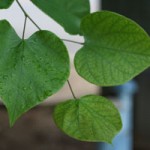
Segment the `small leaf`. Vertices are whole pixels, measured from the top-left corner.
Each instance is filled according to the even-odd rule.
[[[81,30],[85,38],[85,44],[77,53],[75,57],[75,66],[78,73],[85,79],[92,83],[98,85],[107,86],[123,84],[137,75],[150,66],[150,39],[146,32],[137,24],[131,20],[125,17],[115,13],[106,11],[100,11],[102,12],[97,12],[87,16],[83,20],[81,24]]]
[[[64,102],[56,106],[53,117],[54,117],[55,122],[60,129],[68,135],[76,139],[83,141],[90,141],[97,142],[101,141],[111,143],[111,142],[114,137],[121,129],[122,125],[119,113],[111,101],[109,101],[105,98],[100,96],[89,95],[81,98],[77,100],[73,100]]]
[[[80,25],[82,18],[86,15],[90,13],[90,7],[89,0],[31,0],[34,4],[49,16],[51,17],[56,21],[62,26],[63,26],[66,31],[67,32],[71,34],[79,34],[80,32]]]
[[[15,0],[0,0],[0,9],[5,9],[9,8],[14,1]]]
[[[63,86],[67,79],[69,75],[69,60],[68,53],[65,46],[59,38],[55,35],[48,31],[39,31],[33,34],[29,39],[25,40],[21,40],[17,35],[14,30],[7,21],[3,20],[4,21],[0,21],[0,95],[2,99],[8,110],[9,115],[10,119],[10,124],[13,125],[17,118],[22,114],[31,108],[40,103],[49,96],[55,93]]]

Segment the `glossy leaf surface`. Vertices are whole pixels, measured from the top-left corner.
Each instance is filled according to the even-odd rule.
[[[137,75],[150,66],[150,39],[146,32],[137,24],[131,20],[125,17],[115,13],[107,11],[100,11],[102,12],[97,12],[87,16],[83,20],[81,24],[81,30],[85,38],[85,44],[77,53],[75,57],[75,66],[78,73],[85,79],[94,84],[99,85],[106,86],[117,85],[122,84],[131,79]]]
[[[0,95],[2,99],[8,110],[9,115],[10,119],[10,124],[13,125],[17,118],[22,114],[34,106],[40,103],[49,96],[55,93],[63,86],[67,79],[69,74],[69,60],[68,53],[65,46],[59,38],[55,35],[48,31],[39,31],[33,34],[29,39],[25,40],[21,40],[17,35],[14,30],[7,21],[3,20],[4,21],[0,21]]]
[[[34,4],[49,16],[51,17],[61,25],[62,25],[67,32],[71,34],[79,34],[80,32],[80,25],[82,18],[90,13],[90,9],[89,0],[53,0],[31,0]]]
[[[53,117],[54,117],[55,122],[60,129],[67,134],[72,137],[79,140],[86,141],[93,141],[93,142],[97,141],[101,141],[111,143],[112,140],[115,135],[120,131],[122,126],[120,116],[118,111],[111,101],[108,101],[106,98],[98,96],[90,95],[81,98],[77,100],[70,100],[62,103],[56,106]]]

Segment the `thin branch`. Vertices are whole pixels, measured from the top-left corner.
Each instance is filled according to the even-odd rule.
[[[77,100],[77,99],[74,93],[71,85],[68,79],[67,82],[69,86],[69,87],[74,99]]]
[[[22,40],[24,40],[26,27],[27,20],[27,16],[25,15],[24,27],[23,28]]]
[[[28,14],[22,6],[18,0],[16,0],[16,1],[20,8],[23,12],[25,16],[27,16],[34,25],[40,30],[42,29],[34,22],[34,21]]]
[[[79,42],[66,39],[60,39],[67,42],[69,42],[77,44],[84,45],[84,43]]]
[[[42,30],[41,29],[35,22],[28,14],[22,6],[20,2],[17,0],[16,1],[20,8],[23,12],[25,16],[27,16],[30,20],[38,29],[38,30]],[[84,43],[79,42],[66,39],[61,39],[61,40],[74,43],[77,44],[84,45]]]
[[[16,1],[20,8],[23,12],[25,16],[25,19],[23,32],[22,39],[24,39],[26,24],[27,18],[29,18],[32,23],[40,30],[42,29],[34,22],[34,21],[28,14],[22,6],[18,0],[16,0]],[[75,100],[77,100],[77,99],[74,93],[71,85],[69,81],[70,80],[67,80],[70,90]],[[61,40],[74,43],[82,45],[85,43],[82,43],[70,40],[66,39],[61,39]]]

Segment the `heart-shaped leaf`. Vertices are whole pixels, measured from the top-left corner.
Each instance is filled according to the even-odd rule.
[[[15,0],[0,0],[0,9],[5,9],[9,8],[14,1]]]
[[[80,25],[82,18],[86,15],[90,13],[90,7],[89,0],[53,0],[31,0],[34,4],[49,16],[51,17],[61,25],[63,26],[66,31],[67,32],[71,34],[79,34],[80,32]]]
[[[92,83],[105,86],[116,85],[122,84],[131,79],[150,66],[150,39],[146,32],[138,25],[136,23],[125,17],[115,13],[106,11],[100,11],[102,12],[97,12],[87,16],[83,20],[81,24],[81,30],[85,38],[85,44],[77,53],[75,57],[75,66],[78,73],[85,79]]]
[[[69,75],[69,59],[67,50],[62,41],[55,35],[48,31],[39,31],[32,35],[29,39],[25,40],[21,40],[17,35],[14,30],[7,21],[3,20],[4,21],[0,21],[0,95],[2,99],[8,110],[10,118],[10,124],[13,125],[13,124],[19,116],[34,106],[40,103],[46,98],[51,95],[55,93],[63,86],[67,79]]]
[[[56,106],[56,107],[53,114],[54,120],[58,127],[64,132],[70,136],[76,139],[84,141],[101,141],[111,143],[112,140],[115,135],[121,130],[122,126],[120,116],[118,111],[111,101],[109,101],[105,98],[100,96],[89,95],[81,98],[77,100],[70,100],[62,103]]]

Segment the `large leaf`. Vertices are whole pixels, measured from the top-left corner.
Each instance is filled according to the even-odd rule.
[[[14,1],[15,0],[0,0],[0,9],[4,9],[9,8]]]
[[[90,9],[89,0],[31,0],[34,4],[44,12],[51,17],[61,25],[62,25],[67,32],[71,34],[79,34],[80,32],[80,25],[82,18],[86,15],[90,13]]]
[[[3,20],[4,21],[0,21],[0,95],[2,99],[8,110],[10,118],[10,122],[11,126],[20,115],[41,102],[46,98],[51,95],[58,91],[64,84],[68,77],[69,73],[69,61],[68,54],[66,48],[60,39],[50,32],[48,31],[39,31],[34,34],[27,40],[22,40],[18,37],[13,29],[7,21]]]
[[[70,100],[62,103],[57,106],[56,107],[53,115],[55,122],[60,129],[67,134],[72,137],[79,140],[86,141],[102,141],[110,143],[115,135],[121,130],[122,125],[119,113],[117,109],[115,107],[112,102],[103,97],[91,95],[80,98],[80,99],[76,100]]]
[[[83,20],[81,24],[81,29],[85,38],[85,44],[77,53],[75,57],[75,66],[78,73],[84,78],[90,82],[99,85],[107,86],[114,85],[118,85],[124,83],[137,75],[145,69],[150,66],[150,39],[146,32],[138,25],[136,23],[125,17],[115,13],[106,11],[100,11],[102,12],[97,12],[87,16]]]

